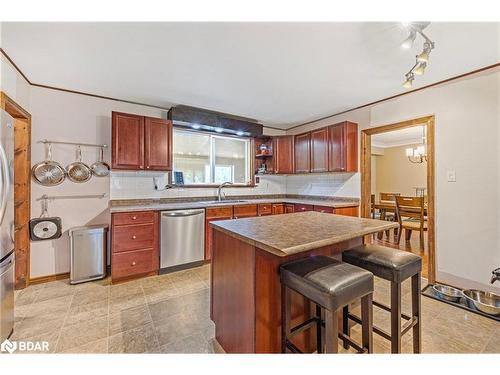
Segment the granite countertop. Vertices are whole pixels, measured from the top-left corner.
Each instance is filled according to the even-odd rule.
[[[366,235],[397,227],[397,223],[393,222],[361,218],[329,214],[310,211],[306,212],[231,220],[214,221],[210,223],[212,227],[238,239],[279,256],[286,256],[334,244]]]
[[[231,205],[243,205],[250,204],[273,203],[309,204],[310,205],[325,206],[337,208],[359,206],[359,203],[356,199],[351,201],[347,200],[303,198],[266,198],[258,199],[253,198],[247,199],[242,199],[234,200],[228,199],[222,202],[218,202],[214,200],[208,201],[192,201],[168,203],[158,202],[151,201],[137,204],[123,204],[111,206],[110,209],[110,213],[121,212],[146,211],[150,210],[155,211],[185,209],[202,208],[217,207]]]

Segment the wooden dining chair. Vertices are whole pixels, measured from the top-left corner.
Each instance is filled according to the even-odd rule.
[[[375,202],[376,204],[375,198],[375,194],[371,194],[371,215],[372,219],[380,219],[380,212],[377,212],[377,210],[375,207]]]
[[[428,228],[427,221],[425,217],[425,208],[424,197],[417,197],[395,196],[396,208],[396,216],[399,223],[400,229],[398,232],[397,241],[398,245],[400,243],[401,235],[403,228],[405,231],[405,241],[410,242],[412,231],[419,231],[420,245],[420,250],[424,251],[424,233]]]
[[[401,193],[393,193],[395,192],[385,193],[381,192],[380,194],[379,192],[379,198],[381,203],[388,202],[395,202],[395,197],[401,195]],[[380,219],[383,220],[390,221],[394,221],[396,220],[396,216],[395,212],[388,212],[384,210],[380,212]],[[387,237],[391,236],[390,235],[390,230],[386,230],[385,232]],[[397,236],[398,231],[396,228],[394,231],[395,236]],[[379,234],[379,239],[381,239],[380,235]]]

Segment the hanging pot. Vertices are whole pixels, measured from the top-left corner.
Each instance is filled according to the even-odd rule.
[[[107,163],[103,161],[103,147],[101,147],[100,150],[100,154],[99,161],[98,161],[94,163],[90,166],[91,169],[93,174],[98,177],[104,177],[108,176],[110,171],[110,167]]]
[[[89,181],[92,176],[92,172],[90,168],[86,164],[82,162],[81,148],[79,145],[77,148],[77,161],[67,166],[66,171],[68,179],[73,182],[78,183],[83,183]]]
[[[49,142],[47,151],[48,159],[42,162],[35,164],[32,168],[32,176],[35,181],[40,184],[44,186],[55,186],[61,184],[65,180],[66,176],[66,172],[62,166],[58,163],[52,160],[52,147]]]

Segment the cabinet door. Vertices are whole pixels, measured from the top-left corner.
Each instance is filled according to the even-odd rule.
[[[344,128],[343,124],[339,124],[328,127],[329,139],[329,157],[328,170],[334,172],[341,172],[346,170],[345,151],[345,137]]]
[[[272,215],[284,214],[285,208],[284,204],[280,204],[282,203],[278,204],[273,204],[272,207]]]
[[[280,136],[273,138],[274,169],[274,173],[279,174],[292,174],[294,171],[294,136]]]
[[[294,204],[286,204],[285,207],[285,213],[293,213],[295,212],[295,208]]]
[[[296,135],[295,138],[295,150],[294,148],[295,156],[295,173],[310,173],[310,137],[311,133],[304,133],[306,134]]]
[[[312,205],[304,204],[295,204],[294,207],[294,212],[300,212],[313,211],[313,207]]]
[[[338,215],[350,216],[357,217],[359,216],[359,207],[355,206],[357,207],[349,207],[335,208],[334,213]]]
[[[145,120],[145,169],[152,170],[168,171],[172,170],[172,125],[171,121],[163,119],[146,117]]]
[[[213,230],[209,224],[212,221],[223,220],[232,219],[232,215],[227,217],[223,217],[208,219],[205,220],[205,237],[206,235],[205,242],[205,261],[207,261],[211,260],[212,253],[213,249]]]
[[[333,214],[334,212],[334,208],[326,206],[316,206],[315,204],[314,209],[314,211],[322,213],[328,213]]]
[[[311,172],[328,172],[328,128],[323,128],[311,132]]]
[[[144,169],[144,116],[114,112],[112,114],[112,169],[139,170]]]

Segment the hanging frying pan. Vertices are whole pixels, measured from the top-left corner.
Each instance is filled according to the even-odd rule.
[[[29,224],[30,230],[30,237],[32,241],[50,240],[59,238],[62,234],[62,223],[60,217],[49,217],[48,213],[47,204],[47,200],[46,196],[43,196],[41,201],[42,207],[42,213],[39,218],[30,220]]]
[[[83,183],[89,181],[92,176],[92,172],[90,168],[86,164],[82,162],[81,148],[79,145],[77,148],[77,153],[78,157],[77,161],[68,165],[66,169],[67,175],[69,180],[76,183]]]
[[[98,177],[104,177],[108,176],[110,171],[110,167],[107,163],[103,161],[103,147],[101,147],[100,150],[100,156],[99,161],[98,161],[94,163],[90,166],[91,169],[93,174]]]
[[[42,162],[35,164],[32,168],[32,176],[35,181],[40,184],[44,186],[55,186],[60,184],[64,181],[66,176],[66,172],[62,166],[58,163],[52,160],[52,150],[50,142],[47,148],[48,159]]]

